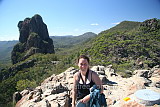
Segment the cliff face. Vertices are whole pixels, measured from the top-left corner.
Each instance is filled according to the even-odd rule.
[[[12,62],[14,64],[27,58],[31,55],[35,54],[36,53],[54,53],[54,47],[52,39],[49,38],[49,36],[47,26],[43,21],[41,16],[40,15],[36,15],[31,18],[27,18],[23,21],[19,21],[18,26],[20,35],[19,39],[19,43],[14,46],[11,56]]]

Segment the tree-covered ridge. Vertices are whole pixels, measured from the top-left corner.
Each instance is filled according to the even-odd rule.
[[[141,22],[128,21],[124,21],[114,27],[113,27],[110,29],[105,31],[113,32],[114,31],[126,31],[126,32],[136,28],[137,27],[138,27]]]
[[[89,47],[83,50],[82,53],[87,54],[91,57],[92,61],[92,64],[104,64],[102,65],[114,64],[117,68],[120,66],[124,66],[121,68],[130,68],[136,67],[137,63],[136,62],[138,59],[142,63],[142,67],[149,68],[160,64],[160,20],[158,19],[151,19],[140,23],[134,22],[128,24],[128,26],[127,27],[127,22],[123,22],[116,26],[112,29],[107,30],[100,33],[96,39],[92,42],[92,46]],[[128,30],[125,30],[125,26],[126,28]]]

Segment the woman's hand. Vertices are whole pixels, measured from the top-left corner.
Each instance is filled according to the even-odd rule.
[[[74,107],[76,106],[72,104],[72,107]]]
[[[90,99],[90,95],[85,96],[83,99],[81,99],[82,104],[83,103],[87,103]]]

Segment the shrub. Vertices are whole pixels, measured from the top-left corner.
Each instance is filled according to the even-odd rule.
[[[36,82],[35,81],[31,81],[27,79],[25,80],[19,80],[17,83],[16,87],[18,91],[22,91],[23,89],[30,88],[35,88],[36,86]]]

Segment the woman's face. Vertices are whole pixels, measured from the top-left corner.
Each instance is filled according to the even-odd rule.
[[[86,72],[87,71],[89,67],[89,64],[87,60],[88,59],[80,58],[78,64],[79,68],[81,71],[85,71]]]

